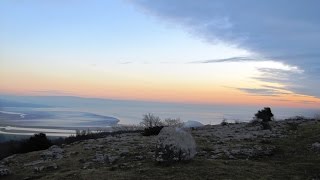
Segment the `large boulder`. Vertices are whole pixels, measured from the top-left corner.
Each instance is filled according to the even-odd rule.
[[[168,127],[164,127],[159,134],[158,137],[155,154],[155,158],[157,162],[168,162],[181,161],[190,160],[195,156],[196,152],[196,144],[191,134],[187,132],[180,128]]]
[[[182,126],[184,128],[195,128],[205,126],[203,124],[197,121],[186,121],[188,122],[184,122]]]

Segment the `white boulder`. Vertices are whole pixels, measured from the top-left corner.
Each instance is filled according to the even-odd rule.
[[[155,154],[156,161],[161,162],[170,162],[179,161],[190,160],[195,156],[196,152],[196,144],[194,139],[191,134],[185,131],[180,128],[168,127],[164,127],[159,134],[158,137]]]
[[[184,122],[182,127],[185,128],[193,128],[205,126],[203,124],[197,121],[186,121],[188,122]]]

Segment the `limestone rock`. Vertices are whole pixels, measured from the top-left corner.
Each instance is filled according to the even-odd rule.
[[[96,152],[96,153],[93,159],[91,160],[94,162],[102,163],[109,162],[109,158],[108,155],[104,154],[100,152]]]
[[[0,168],[0,177],[10,175],[11,173],[11,171],[7,168]]]
[[[63,156],[64,150],[58,146],[54,145],[52,146],[46,151],[41,154],[41,157],[45,160],[59,159],[63,158]]]
[[[320,143],[318,142],[312,144],[312,149],[316,151],[320,152]]]
[[[158,136],[158,139],[156,147],[155,156],[156,161],[161,162],[170,162],[177,161],[190,160],[195,156],[196,152],[196,144],[191,134],[183,130],[183,129],[171,127],[166,127],[161,130],[161,131]]]

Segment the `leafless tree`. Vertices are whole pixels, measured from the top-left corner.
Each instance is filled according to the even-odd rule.
[[[160,118],[160,117],[154,115],[150,113],[143,115],[143,118],[141,123],[140,124],[145,127],[147,128],[159,126],[162,126],[163,124]]]
[[[164,120],[164,124],[167,126],[181,127],[182,125],[182,120],[181,122],[180,118],[167,118]]]

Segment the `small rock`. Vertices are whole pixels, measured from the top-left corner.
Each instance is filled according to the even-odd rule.
[[[96,148],[99,149],[103,149],[104,147],[104,145],[96,145]]]
[[[33,161],[29,163],[26,163],[22,166],[26,166],[24,167],[29,166],[34,166],[40,164],[44,162],[43,160],[36,160],[38,161]]]
[[[122,156],[128,156],[129,154],[129,150],[128,149],[124,149],[120,152],[120,156],[124,157]]]
[[[96,147],[91,144],[86,144],[83,146],[84,150],[89,150],[96,149],[94,148]]]
[[[45,167],[43,166],[39,166],[41,167],[34,167],[34,172],[39,173],[37,172],[42,172],[43,171]]]
[[[135,156],[136,160],[143,160],[144,158],[144,156],[136,156],[136,158]]]
[[[75,151],[73,151],[69,153],[71,155],[69,156],[74,156],[79,154],[79,152]]]
[[[88,169],[92,168],[92,164],[94,163],[91,162],[86,162],[85,164],[84,162],[83,169]]]
[[[51,146],[48,150],[55,153],[60,153],[60,154],[64,152],[64,150],[58,146],[56,145],[52,145],[54,146]]]
[[[14,155],[7,157],[2,160],[2,164],[6,164],[7,165],[13,162],[15,160],[12,160],[16,157],[15,153]]]
[[[46,167],[47,170],[54,170],[58,168],[57,164],[55,163],[53,163],[47,166]]]
[[[118,159],[119,160],[120,157],[118,156],[108,156],[109,162],[111,164],[115,163]]]
[[[92,161],[100,163],[104,163],[109,161],[109,159],[107,155],[103,154],[100,152],[96,152],[96,153],[93,159],[92,160]]]
[[[219,159],[223,157],[223,153],[218,153],[220,154],[211,155],[210,158],[211,159]]]
[[[320,143],[318,142],[316,142],[312,144],[312,149],[316,151],[320,152]]]
[[[0,177],[5,176],[7,176],[11,174],[11,171],[7,168],[1,168],[0,171]]]

